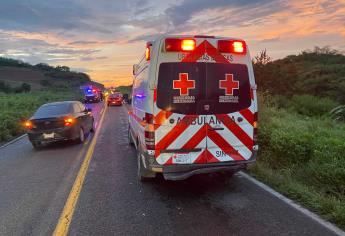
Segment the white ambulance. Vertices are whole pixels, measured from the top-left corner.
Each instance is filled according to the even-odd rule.
[[[182,180],[196,174],[218,172],[235,173],[255,161],[257,150],[257,106],[256,85],[251,60],[246,42],[240,39],[209,36],[189,36],[163,35],[152,42],[147,42],[146,51],[139,63],[133,66],[133,76],[132,105],[129,114],[129,142],[137,148],[138,177],[141,181],[155,177],[156,173],[162,173],[166,180]]]

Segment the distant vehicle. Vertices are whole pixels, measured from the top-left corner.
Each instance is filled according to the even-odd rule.
[[[75,140],[80,143],[84,142],[86,134],[94,131],[94,118],[91,113],[91,109],[87,108],[79,101],[67,101],[61,102],[48,103],[41,106],[28,121],[25,122],[25,126],[30,141],[35,149],[39,149],[45,144],[63,140]]]
[[[123,99],[125,103],[129,103],[129,96],[126,92],[124,95],[123,93]]]
[[[83,89],[84,93],[84,102],[87,103],[95,102],[99,102],[103,100],[101,91],[97,88],[93,86],[89,86]]]
[[[107,99],[107,105],[109,106],[114,105],[118,106],[122,106],[123,102],[123,95],[121,93],[117,92],[114,93],[109,95]]]
[[[255,162],[258,147],[257,142],[257,105],[256,86],[251,59],[246,42],[240,39],[209,36],[169,36],[163,35],[153,42],[147,42],[145,53],[138,64],[133,66],[134,77],[132,95],[132,110],[129,114],[129,142],[137,148],[138,178],[142,180],[155,177],[156,173],[163,173],[164,179],[175,180],[183,180],[195,174],[218,172],[225,172],[230,175],[242,169],[246,168],[248,164]]]

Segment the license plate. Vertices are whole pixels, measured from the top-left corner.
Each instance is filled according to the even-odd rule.
[[[43,138],[46,139],[50,139],[54,138],[54,133],[50,133],[50,134],[43,133]]]
[[[181,164],[190,163],[190,154],[188,153],[177,153],[179,154],[174,154],[173,156],[173,160],[172,160],[174,164]]]

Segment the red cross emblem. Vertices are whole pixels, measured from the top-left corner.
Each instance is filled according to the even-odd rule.
[[[173,83],[173,89],[179,89],[181,97],[182,96],[188,96],[189,94],[189,89],[194,89],[195,87],[195,81],[193,80],[188,80],[188,73],[179,73],[179,80],[174,80]]]
[[[219,88],[225,90],[225,95],[233,95],[234,89],[239,89],[239,81],[235,81],[233,77],[233,74],[225,74],[225,80],[220,80],[219,83]]]

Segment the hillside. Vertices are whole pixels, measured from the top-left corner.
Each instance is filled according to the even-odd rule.
[[[132,86],[130,85],[126,86],[119,86],[115,88],[115,91],[121,92],[123,94],[131,94],[132,90]]]
[[[339,52],[326,47],[322,48],[317,47],[313,50],[304,51],[298,55],[291,55],[279,60],[265,62],[265,58],[261,58],[258,62],[254,64],[255,77],[258,85],[261,92],[268,92],[274,95],[284,95],[290,97],[294,95],[308,94],[309,95],[331,99],[341,103],[345,103],[345,56]]]
[[[63,66],[59,66],[55,67],[47,65],[42,63],[36,65],[32,65],[17,60],[6,58],[0,57],[0,82],[2,82],[7,86],[14,88],[19,86],[24,83],[31,85],[31,90],[37,90],[51,88],[58,88],[62,89],[79,88],[79,86],[87,84],[92,84],[103,89],[104,87],[102,84],[92,81],[87,74],[84,73],[71,71],[69,67]]]

